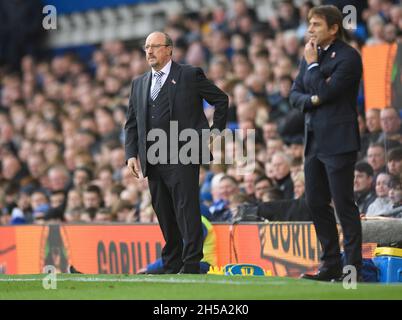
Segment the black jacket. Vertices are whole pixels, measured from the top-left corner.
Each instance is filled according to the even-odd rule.
[[[297,199],[286,200],[282,200],[267,202],[262,203],[258,204],[258,210],[257,212],[258,216],[262,217],[270,221],[312,221],[311,213],[306,203],[304,195]]]
[[[184,129],[190,128],[195,129],[201,134],[201,129],[217,129],[222,130],[226,127],[226,122],[228,106],[228,96],[205,77],[205,75],[201,68],[186,65],[182,65],[172,62],[171,69],[167,79],[170,114],[170,119],[178,122],[178,127],[179,133]],[[125,129],[125,142],[126,160],[133,157],[139,157],[143,175],[147,176],[146,163],[146,140],[147,130],[146,125],[148,100],[151,83],[151,70],[132,82],[131,92],[129,100],[129,104]],[[203,99],[215,107],[212,127],[210,128],[203,109]]]
[[[360,150],[360,139],[357,118],[357,98],[362,71],[362,61],[359,53],[346,43],[336,39],[318,60],[319,67],[314,67],[309,70],[305,59],[302,60],[300,71],[292,87],[290,97],[291,104],[305,114],[305,141],[307,146],[308,121],[317,143],[317,153],[324,155],[334,155]],[[314,95],[318,95],[320,102],[320,106],[313,106],[310,99]]]

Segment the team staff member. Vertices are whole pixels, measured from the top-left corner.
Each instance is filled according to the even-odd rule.
[[[203,239],[199,198],[199,164],[192,163],[184,164],[178,158],[178,165],[171,161],[166,164],[152,164],[147,157],[147,150],[150,146],[146,138],[148,132],[152,129],[161,129],[168,134],[169,141],[170,121],[177,121],[179,130],[191,128],[200,133],[202,129],[209,129],[210,127],[203,111],[203,99],[215,107],[212,129],[224,130],[226,124],[228,101],[228,96],[206,78],[201,69],[186,65],[179,65],[171,60],[173,45],[171,38],[167,34],[160,32],[153,32],[147,37],[144,48],[148,63],[152,69],[133,81],[129,103],[125,133],[126,138],[125,145],[127,165],[132,171],[135,177],[139,177],[140,170],[148,179],[152,200],[152,204],[157,216],[166,243],[162,251],[163,268],[165,273],[199,273],[199,263],[203,256]]]
[[[312,7],[308,15],[309,24],[308,29],[309,40],[304,49],[304,57],[290,94],[291,104],[305,113],[305,172],[306,200],[311,212],[317,235],[322,246],[323,252],[321,257],[322,263],[318,273],[301,275],[306,279],[329,281],[343,277],[338,233],[335,216],[330,203],[332,198],[343,230],[346,259],[347,264],[355,266],[359,275],[362,264],[362,232],[358,209],[354,201],[353,185],[354,179],[354,167],[360,145],[360,140],[356,110],[358,89],[362,73],[362,62],[359,53],[344,41],[343,16],[335,6],[325,6]]]

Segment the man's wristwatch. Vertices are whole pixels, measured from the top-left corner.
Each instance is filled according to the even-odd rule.
[[[318,105],[320,102],[320,100],[318,96],[317,95],[313,95],[312,97],[311,95],[311,101],[314,106]]]

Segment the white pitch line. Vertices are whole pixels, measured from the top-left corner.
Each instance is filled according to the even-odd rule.
[[[57,281],[62,281],[85,282],[128,282],[139,283],[143,282],[154,283],[169,283],[192,284],[196,283],[203,284],[223,284],[246,285],[284,285],[289,283],[285,281],[272,281],[265,283],[261,283],[253,281],[239,281],[217,280],[203,280],[175,279],[171,278],[167,279],[154,279],[148,278],[140,279],[130,278],[132,279],[109,278],[99,278],[93,277],[95,278],[70,278],[72,279],[57,278]],[[43,280],[39,278],[9,278],[11,279],[0,278],[0,282],[39,282]]]

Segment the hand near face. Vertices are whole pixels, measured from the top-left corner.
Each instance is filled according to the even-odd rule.
[[[304,56],[306,61],[309,66],[310,64],[318,61],[318,57],[317,44],[314,40],[310,39],[305,46],[304,52]]]

